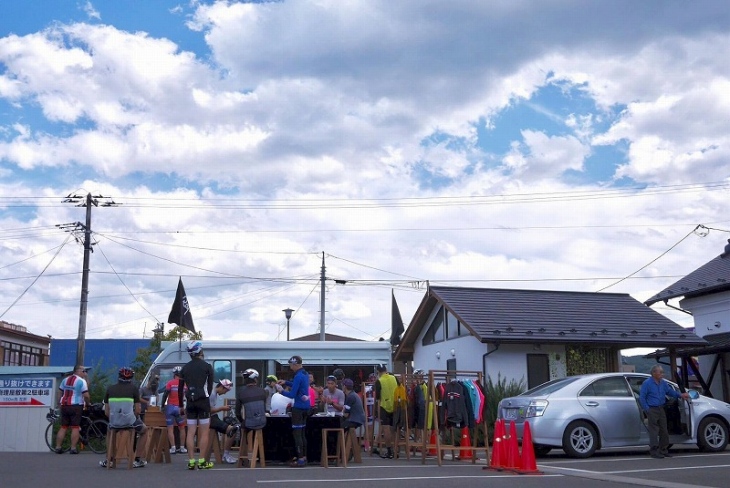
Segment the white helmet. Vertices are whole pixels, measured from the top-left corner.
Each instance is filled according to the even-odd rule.
[[[203,350],[203,345],[201,341],[197,340],[193,340],[188,343],[187,348],[187,352],[192,356],[196,356],[200,354]]]
[[[254,369],[250,368],[245,370],[242,374],[243,378],[251,379],[254,380],[258,379],[259,375],[258,371]]]

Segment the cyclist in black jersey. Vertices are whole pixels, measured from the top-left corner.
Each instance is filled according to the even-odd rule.
[[[210,404],[209,397],[213,389],[214,370],[211,365],[203,359],[203,348],[202,341],[190,341],[187,350],[192,360],[183,366],[178,394],[181,406],[184,395],[186,402],[187,431],[186,444],[189,460],[187,469],[212,469],[213,463],[207,460],[206,452],[209,440],[210,414]],[[200,457],[196,463],[194,459],[196,430],[200,452]]]

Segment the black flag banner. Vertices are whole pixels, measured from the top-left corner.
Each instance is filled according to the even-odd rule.
[[[400,342],[401,336],[405,332],[403,321],[392,289],[392,303],[391,326],[391,333],[390,342],[392,346],[397,346]]]
[[[186,294],[181,277],[180,277],[174,302],[168,318],[168,323],[175,324],[188,330],[191,332],[196,333],[192,316]]]

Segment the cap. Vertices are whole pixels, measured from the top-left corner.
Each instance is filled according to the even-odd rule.
[[[376,366],[376,370],[379,372],[386,372],[388,368],[387,369],[387,365],[381,363]]]
[[[232,387],[232,383],[230,380],[226,379],[220,379],[222,380],[218,381],[218,385],[222,386],[222,387],[228,391],[230,391]]]
[[[288,361],[289,364],[292,365],[296,364],[300,365],[302,364],[302,360],[301,356],[292,356]]]
[[[352,380],[348,378],[344,379],[342,383],[343,387],[347,388],[347,389],[351,390],[355,387],[354,386],[353,380]]]

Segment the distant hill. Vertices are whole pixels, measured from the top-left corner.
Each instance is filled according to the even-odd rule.
[[[623,364],[628,364],[634,366],[637,373],[649,373],[651,367],[657,364],[656,359],[645,358],[640,355],[635,356],[622,356],[622,360]],[[667,368],[665,365],[665,372]]]

